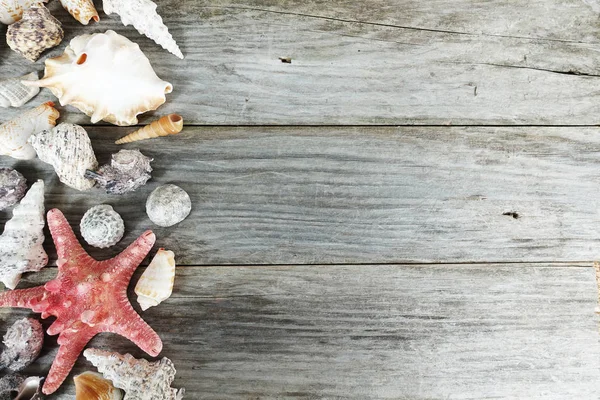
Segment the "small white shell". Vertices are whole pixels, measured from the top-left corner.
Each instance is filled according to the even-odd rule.
[[[138,296],[137,300],[143,310],[156,305],[169,298],[172,293],[174,283],[175,271],[176,266],[173,252],[161,248],[157,253],[149,265],[140,278],[135,288],[135,292]]]
[[[48,102],[29,110],[21,114],[13,120],[7,122],[0,126],[0,155],[7,155],[19,159],[28,160],[36,158],[36,153],[33,147],[27,143],[31,135],[46,129],[50,129],[56,125],[56,120],[59,116],[59,112],[53,107],[54,103]]]
[[[50,130],[44,130],[30,137],[29,142],[33,147],[41,160],[52,165],[59,177],[60,181],[73,188],[82,191],[90,189],[94,186],[95,182],[84,177],[86,170],[95,170],[98,165],[89,137],[86,131],[80,126],[66,123],[62,123]]]
[[[80,223],[80,231],[82,236],[89,245],[101,248],[106,248],[114,245],[120,241],[123,236],[125,227],[123,220],[119,214],[109,205],[99,205],[89,209],[84,215]]]
[[[4,79],[0,81],[0,107],[19,107],[23,105],[39,93],[40,89],[35,87],[26,86],[21,83],[21,80],[34,81],[39,79],[37,72],[31,72],[31,73],[18,77]]]
[[[191,210],[191,201],[189,196],[184,190],[177,186],[172,184],[168,184],[156,188],[149,196],[146,203],[146,211],[151,221],[157,225],[164,227],[168,227],[176,224],[184,220],[189,214]]]

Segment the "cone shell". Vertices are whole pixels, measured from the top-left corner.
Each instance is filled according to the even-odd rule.
[[[102,120],[118,125],[125,126],[137,124],[137,115],[157,108],[166,101],[165,94],[170,93],[173,88],[171,84],[158,78],[147,57],[143,54],[138,45],[109,29],[106,33],[86,34],[74,38],[61,56],[46,60],[45,77],[37,82],[23,82],[28,85],[40,87],[48,87],[59,100],[62,105],[73,105],[91,117],[92,124]]]
[[[123,236],[124,232],[124,222],[120,215],[109,205],[100,205],[91,208],[85,213],[80,223],[80,232],[85,241],[92,246],[102,248],[107,248],[112,246],[119,242]]]
[[[26,80],[31,81],[38,80],[38,76],[37,72],[32,72],[23,76],[0,80],[0,107],[19,107],[23,105],[39,93],[40,89],[35,87],[26,86],[21,83],[22,80]]]
[[[7,30],[6,40],[9,47],[29,60],[35,62],[44,51],[60,44],[64,36],[64,33],[60,22],[50,14],[50,13],[41,3],[26,10],[21,20],[10,25]]]
[[[61,182],[77,190],[83,191],[92,188],[95,183],[93,180],[85,178],[84,176],[87,169],[95,170],[98,165],[89,137],[86,131],[80,126],[66,123],[62,123],[52,129],[44,130],[31,136],[29,142],[33,147],[41,160],[53,166]]]
[[[74,377],[74,379],[76,390],[76,395],[75,400],[121,400],[123,397],[123,392],[119,389],[115,388],[110,380],[104,379],[102,375],[98,373],[88,371]]]
[[[169,114],[134,132],[116,141],[115,144],[123,144],[153,138],[175,134],[181,132],[183,125],[183,119],[180,115],[174,114]]]
[[[50,129],[56,125],[56,120],[59,116],[59,112],[54,107],[53,102],[47,102],[18,116],[18,117],[0,126],[0,155],[7,155],[19,159],[27,160],[36,158],[36,153],[32,146],[27,143],[30,136],[45,129]]]
[[[0,22],[4,24],[9,25],[21,19],[24,11],[28,9],[32,6],[39,3],[43,2],[47,2],[49,0],[0,0]]]
[[[43,230],[45,225],[44,214],[44,184],[42,180],[38,180],[30,189],[20,203],[13,211],[13,216],[5,225],[4,231],[0,238],[0,279],[8,289],[14,289],[20,280],[22,273],[41,270],[48,262],[48,257],[42,245],[45,239]]]
[[[139,33],[145,35],[173,54],[182,59],[184,58],[179,48],[156,10],[157,5],[150,0],[103,0],[103,6],[104,12],[108,15],[114,13],[120,15],[122,22],[125,26],[129,25],[133,25]]]
[[[83,25],[87,25],[91,19],[97,22],[99,21],[98,13],[95,8],[92,0],[60,0],[61,3],[66,10],[78,21]]]
[[[135,288],[135,292],[138,296],[137,300],[143,311],[160,303],[171,296],[174,283],[175,271],[176,266],[173,252],[161,248],[157,253],[149,265],[140,278]]]

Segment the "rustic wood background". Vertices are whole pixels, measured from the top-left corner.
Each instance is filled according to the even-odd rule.
[[[71,37],[113,29],[140,44],[159,76],[175,85],[164,106],[139,118],[141,126],[170,111],[182,114],[187,126],[179,136],[121,146],[112,142],[134,129],[90,124],[89,118],[71,107],[61,107],[61,120],[85,125],[101,164],[121,148],[137,148],[153,158],[154,176],[146,187],[124,197],[75,191],[61,184],[50,167],[38,160],[23,162],[0,156],[0,166],[15,166],[31,181],[46,181],[46,207],[60,207],[76,230],[82,214],[94,204],[109,203],[125,218],[127,232],[123,241],[110,250],[87,249],[100,260],[115,255],[145,229],[152,228],[158,236],[157,246],[174,250],[179,264],[173,297],[141,314],[166,342],[162,355],[172,358],[178,371],[174,386],[187,388],[186,399],[588,399],[600,397],[600,352],[595,275],[592,265],[600,247],[600,133],[595,125],[600,123],[600,3],[593,0],[491,1],[339,0],[329,2],[260,0],[234,1],[157,0],[158,10],[186,57],[182,62],[98,6],[101,22],[84,27],[69,16],[56,1],[48,6],[65,28],[65,41],[33,65],[0,43],[0,78],[43,69],[44,59],[61,54]],[[189,218],[173,228],[154,227],[144,212],[145,199],[155,186],[175,182],[190,193],[194,208]],[[125,338],[107,334],[96,337],[90,345],[145,356]],[[42,355],[27,372],[45,375],[56,353],[56,338],[49,336]],[[94,367],[81,357],[69,379],[51,399],[73,399],[72,375]],[[54,96],[45,89],[22,109],[0,109],[0,123]],[[0,334],[19,317],[32,314],[26,310],[1,309]],[[52,267],[26,277],[19,287],[37,285],[53,277],[56,269]],[[54,265],[54,249],[48,234],[46,244]],[[0,211],[0,227],[13,214]]]

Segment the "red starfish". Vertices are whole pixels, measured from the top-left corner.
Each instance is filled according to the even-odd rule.
[[[42,286],[0,293],[0,307],[24,307],[40,313],[43,319],[52,315],[58,318],[47,330],[48,335],[60,334],[58,340],[60,348],[43,387],[43,393],[50,394],[57,390],[69,373],[82,350],[92,337],[101,332],[113,332],[128,338],[143,350],[152,356],[157,356],[162,349],[162,342],[154,330],[135,312],[128,299],[126,291],[130,280],[135,270],[151,249],[155,241],[155,235],[150,231],[146,231],[138,239],[119,255],[106,261],[98,261],[89,256],[81,246],[64,216],[60,210],[54,209],[48,212],[47,220],[58,254],[58,276]]]

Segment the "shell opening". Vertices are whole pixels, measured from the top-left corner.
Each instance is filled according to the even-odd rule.
[[[173,123],[177,123],[181,121],[182,119],[183,118],[179,115],[175,114],[170,114],[169,116],[169,120]]]
[[[168,85],[165,85],[164,93],[167,94],[172,92],[173,90],[173,86],[170,84],[166,84]]]
[[[86,53],[82,53],[79,57],[76,62],[77,65],[81,65],[85,63],[87,59],[87,55]]]

